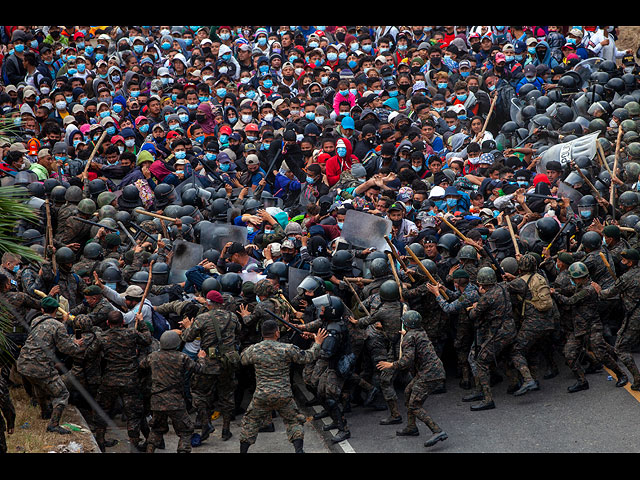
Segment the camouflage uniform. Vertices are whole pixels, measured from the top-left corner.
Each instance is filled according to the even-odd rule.
[[[58,213],[57,226],[54,236],[54,247],[59,248],[72,243],[77,243],[84,245],[90,236],[91,225],[70,218],[79,215],[77,205],[68,203],[61,208]]]
[[[640,385],[640,373],[633,357],[632,353],[635,348],[640,342],[640,292],[640,266],[636,265],[619,277],[611,288],[601,291],[600,297],[605,299],[611,296],[615,296],[620,295],[624,306],[625,314],[621,327],[618,331],[616,341],[614,348],[616,354],[621,363],[623,363],[632,374],[634,380],[634,384]]]
[[[101,260],[88,259],[82,256],[80,260],[73,265],[72,272],[77,274],[80,270],[88,270],[89,272],[93,272],[101,262]]]
[[[43,272],[41,278],[46,293],[55,285],[60,285],[60,290],[59,295],[68,300],[70,310],[76,307],[82,301],[84,297],[82,292],[86,286],[82,280],[77,274],[70,272],[65,272],[58,266],[57,272],[54,276],[52,265],[47,263],[42,266]]]
[[[310,350],[302,350],[293,345],[281,343],[273,340],[265,340],[249,347],[242,352],[241,361],[244,366],[253,365],[256,373],[256,389],[250,404],[242,420],[242,430],[240,436],[240,441],[251,445],[255,443],[260,428],[271,419],[271,411],[276,410],[285,423],[288,438],[290,442],[303,439],[304,435],[303,425],[305,421],[304,415],[299,411],[293,396],[290,378],[290,367],[292,363],[304,364],[314,361],[320,353],[320,345],[314,342]]]
[[[88,315],[91,319],[92,325],[99,328],[102,330],[108,330],[107,319],[108,313],[118,309],[106,299],[103,296],[92,308],[84,301],[71,310],[69,313],[74,316],[81,315]]]
[[[430,283],[426,281],[414,288],[403,290],[403,296],[409,305],[409,309],[417,311],[422,315],[423,321],[423,326],[439,356],[442,355],[447,334],[447,326],[449,315],[441,309],[437,308],[437,302],[434,295],[429,292],[427,285]],[[436,281],[440,280],[436,278]]]
[[[5,430],[14,430],[16,414],[14,406],[11,400],[10,393],[5,379],[0,376],[0,454],[7,453],[7,448],[5,436]]]
[[[590,278],[604,289],[610,288],[614,284],[615,280],[609,271],[600,255],[601,251],[604,255],[611,268],[614,269],[613,257],[608,254],[608,250],[603,245],[602,249],[588,253],[582,261],[588,268]],[[619,298],[611,297],[608,299],[599,301],[596,307],[599,314],[601,323],[604,328],[604,333],[607,339],[611,339],[616,331],[620,326],[619,319],[623,316],[619,308],[620,305]]]
[[[30,295],[35,296],[34,289],[42,290],[41,285],[41,281],[39,273],[40,270],[40,266],[36,264],[30,264],[19,271],[19,277],[20,291],[24,292]]]
[[[46,411],[50,399],[53,410],[50,423],[51,426],[58,426],[61,415],[69,399],[69,392],[59,374],[55,365],[58,361],[55,355],[56,350],[66,355],[72,355],[78,352],[79,348],[68,334],[63,323],[48,315],[42,315],[35,318],[31,324],[31,330],[25,344],[22,348],[16,364],[18,373],[24,376],[33,387],[41,409]]]
[[[477,286],[473,283],[469,282],[462,292],[458,291],[446,290],[449,302],[440,294],[436,299],[437,303],[445,314],[452,315],[457,314],[457,321],[455,325],[455,337],[453,346],[456,352],[457,364],[462,377],[462,381],[466,383],[471,381],[471,373],[468,359],[474,337],[473,325],[469,317],[467,309],[477,302],[480,296]]]
[[[204,429],[209,425],[209,420],[213,411],[213,403],[214,393],[217,389],[218,397],[218,406],[223,418],[223,422],[228,426],[235,405],[234,394],[237,384],[235,373],[236,366],[225,368],[218,354],[221,347],[238,352],[239,346],[240,324],[236,314],[219,305],[207,312],[197,316],[190,327],[182,332],[181,339],[186,342],[191,342],[200,337],[200,348],[208,353],[203,371],[193,375],[191,383],[191,390],[193,397],[194,405],[198,412],[198,421]],[[221,337],[216,333],[216,325],[218,325]]]
[[[476,376],[476,382],[484,395],[485,402],[491,402],[493,398],[490,387],[490,370],[492,365],[496,363],[501,352],[507,348],[513,341],[516,335],[516,329],[513,317],[512,306],[506,286],[502,284],[496,284],[489,287],[485,293],[480,296],[476,307],[469,312],[469,319],[474,322],[476,333],[475,349],[471,366]]]
[[[423,405],[428,395],[439,387],[446,377],[444,367],[433,346],[427,334],[421,329],[409,329],[402,340],[402,357],[393,362],[393,369],[402,370],[406,369],[410,370],[413,376],[412,381],[405,387],[404,396],[408,419],[407,430],[416,429],[416,419],[420,420],[426,424],[433,433],[440,433],[441,429],[424,410]]]
[[[188,372],[201,372],[205,369],[204,360],[200,359],[195,363],[188,355],[178,351],[161,350],[151,353],[142,360],[140,364],[141,368],[149,368],[151,372],[152,384],[150,405],[153,417],[150,425],[151,431],[148,441],[152,451],[162,443],[164,434],[168,433],[168,419],[171,419],[174,430],[179,437],[179,441],[177,449],[178,453],[189,453],[191,449],[191,437],[193,433],[193,423],[186,409],[183,386]]]
[[[101,348],[104,360],[104,368],[101,382],[97,396],[97,402],[105,412],[109,412],[113,407],[117,398],[122,397],[123,407],[127,420],[127,429],[129,438],[133,445],[137,445],[139,441],[141,424],[143,415],[143,398],[140,383],[138,351],[148,347],[152,342],[152,337],[145,322],[139,322],[138,328],[116,327],[110,328],[100,336]],[[107,426],[105,420],[98,416],[95,420],[96,428],[96,439],[99,445],[104,443],[104,437]]]
[[[613,348],[606,343],[603,336],[603,327],[598,314],[598,295],[593,287],[589,284],[577,286],[574,294],[569,297],[556,292],[553,296],[559,304],[571,307],[571,317],[573,321],[573,330],[569,335],[563,352],[570,368],[582,384],[586,382],[585,374],[580,364],[581,355],[587,350],[591,352],[597,361],[601,362],[616,373],[622,373],[612,355],[614,355]]]

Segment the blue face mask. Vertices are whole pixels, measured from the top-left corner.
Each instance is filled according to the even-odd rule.
[[[263,84],[264,88],[269,89],[273,86],[273,81],[269,79],[265,80],[264,80]]]
[[[423,167],[419,166],[412,165],[412,169],[417,172],[419,172],[422,168]]]
[[[358,64],[359,63],[354,60],[350,60],[349,62],[348,60],[348,65],[350,69],[355,69]]]
[[[338,222],[337,225],[338,226],[340,230],[342,230],[344,225],[344,222]]]
[[[14,47],[16,52],[21,53],[24,51],[25,47],[25,45],[21,44],[16,44]]]
[[[147,133],[149,129],[149,124],[144,124],[139,127],[139,130],[143,133]]]
[[[179,160],[185,159],[186,157],[186,151],[178,151],[176,152],[175,153],[175,158]]]
[[[448,83],[439,83],[437,84],[438,88],[439,89],[446,89],[448,87]]]
[[[133,98],[137,98],[139,97],[141,92],[138,90],[136,91],[132,91],[130,92],[130,96]]]
[[[340,147],[336,149],[336,151],[339,157],[345,157],[347,154],[347,149],[344,147]]]
[[[443,200],[438,200],[433,202],[438,209],[442,209],[445,204],[445,201]]]
[[[248,225],[247,230],[248,235],[252,235],[255,231],[254,227],[250,226],[249,227]]]
[[[207,160],[212,161],[213,161],[217,158],[217,154],[213,153],[207,152],[205,156]]]
[[[221,40],[224,41],[226,41],[230,39],[230,34],[228,33],[223,33],[219,35]]]
[[[307,112],[305,115],[306,118],[310,121],[314,121],[315,119],[315,112]]]
[[[116,128],[113,126],[111,126],[107,128],[106,131],[108,135],[113,136],[116,132]]]
[[[327,54],[327,59],[332,62],[337,60],[338,56],[337,57],[337,53],[333,52],[331,52]]]
[[[306,183],[311,184],[313,184],[315,180],[312,178],[308,176],[306,178]]]
[[[459,115],[458,118],[460,120],[466,120],[467,118],[467,116],[465,115]]]
[[[110,116],[110,112],[108,111],[102,111],[104,112],[100,112],[99,116],[102,118],[106,118],[106,117]]]
[[[216,94],[221,98],[223,98],[225,95],[226,97],[227,92],[226,88],[220,88],[216,90]],[[208,101],[208,98],[207,99]]]
[[[219,138],[220,143],[224,144],[228,143],[229,138],[228,135],[221,135]]]
[[[144,50],[144,46],[142,45],[134,45],[133,49],[136,54],[142,54]]]
[[[265,46],[267,42],[267,39],[264,37],[260,37],[258,40],[258,45],[263,46]]]
[[[228,172],[230,169],[230,164],[228,163],[224,163],[226,164],[220,164],[220,170],[224,172]]]
[[[341,52],[338,54],[338,58],[341,60],[346,60],[348,55],[347,54],[346,52]]]
[[[450,198],[446,200],[447,206],[451,207],[455,207],[457,204],[457,200],[452,198]]]
[[[106,283],[105,285],[111,289],[116,291],[117,285],[116,283]]]
[[[199,136],[198,136],[195,138],[198,143],[202,144],[204,142],[205,138],[205,136],[203,135]]]
[[[96,61],[103,60],[104,58],[104,54],[100,53],[97,53],[95,56]]]
[[[113,107],[113,111],[116,113],[120,113],[123,109],[123,108],[121,104],[114,104]]]
[[[397,97],[398,95],[398,91],[396,90],[392,91],[390,91],[388,92],[390,97]]]
[[[189,120],[189,115],[187,114],[181,114],[180,116],[179,114],[179,118],[181,122],[182,123],[187,123]]]
[[[465,94],[461,95],[457,95],[457,99],[462,102],[465,102],[467,100],[468,96],[468,94]]]

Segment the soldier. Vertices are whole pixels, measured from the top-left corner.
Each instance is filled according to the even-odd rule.
[[[54,317],[60,304],[53,297],[46,297],[41,300],[41,315],[32,320],[30,333],[21,351],[16,364],[18,373],[24,376],[34,388],[35,394],[44,417],[48,416],[47,412],[49,400],[53,406],[47,431],[62,434],[69,434],[70,430],[60,427],[59,422],[69,399],[69,393],[56,368],[55,364],[59,362],[55,355],[56,350],[67,355],[76,355],[83,340],[72,339],[67,333],[65,324],[69,318],[67,314],[63,315],[62,323]]]
[[[81,302],[84,285],[80,277],[76,274],[72,272],[73,264],[75,260],[75,255],[71,249],[67,247],[61,247],[56,251],[55,256],[57,264],[57,271],[54,273],[51,263],[43,263],[41,281],[51,289],[50,295],[64,297],[68,303],[68,311],[74,308]]]
[[[507,283],[508,290],[520,300],[521,304],[518,308],[521,324],[510,353],[511,360],[515,369],[522,375],[522,386],[514,392],[515,396],[525,395],[528,391],[539,390],[539,382],[533,378],[526,358],[535,344],[549,337],[554,328],[553,307],[553,302],[548,284],[545,278],[537,272],[537,260],[532,254],[524,254],[518,261],[520,276]]]
[[[453,315],[457,313],[457,321],[455,325],[455,332],[454,347],[458,364],[458,368],[461,374],[460,387],[466,390],[471,389],[471,371],[468,359],[474,338],[472,321],[470,321],[467,309],[479,300],[478,287],[470,281],[470,276],[464,268],[453,271],[452,280],[456,289],[452,291],[447,289],[446,293],[449,298],[448,303],[440,292],[440,285],[428,284],[427,288],[435,297],[438,304],[445,314]]]
[[[405,305],[400,299],[399,287],[394,280],[385,281],[380,287],[379,295],[379,306],[371,311],[371,315],[363,317],[357,320],[350,316],[350,322],[358,327],[363,328],[378,324],[378,332],[367,331],[369,335],[376,335],[375,339],[368,345],[371,350],[371,360],[376,364],[380,361],[394,361],[398,359],[400,341],[401,319]],[[399,424],[403,421],[398,409],[397,397],[393,384],[396,371],[384,370],[380,374],[380,389],[390,411],[389,417],[380,421],[381,425]]]
[[[194,375],[192,379],[191,389],[199,421],[202,426],[201,442],[206,440],[214,430],[209,421],[213,410],[212,406],[214,389],[218,392],[219,407],[223,420],[222,439],[226,441],[231,438],[230,423],[234,408],[234,393],[237,383],[235,372],[239,363],[239,349],[240,323],[236,314],[224,308],[224,300],[219,292],[212,290],[207,294],[207,312],[199,315],[193,320],[186,318],[179,324],[183,327],[181,339],[186,342],[191,342],[200,337],[200,348],[207,353],[204,370]]]
[[[147,453],[153,453],[157,447],[163,444],[163,437],[168,431],[168,418],[172,421],[173,428],[179,438],[177,453],[191,453],[191,439],[193,432],[193,423],[186,409],[183,386],[189,373],[203,371],[205,367],[204,360],[207,354],[202,349],[198,353],[198,361],[194,362],[187,354],[178,351],[181,344],[181,338],[176,331],[171,330],[163,333],[160,339],[160,351],[152,352],[141,361],[140,366],[151,370],[152,385],[151,398],[152,419],[150,425],[151,430],[147,446]]]
[[[83,289],[84,301],[71,310],[69,313],[74,316],[81,315],[86,315],[90,318],[92,325],[103,330],[108,330],[107,317],[110,312],[116,310],[116,307],[103,297],[102,289],[97,285],[91,285]]]
[[[5,431],[10,435],[14,433],[16,415],[14,406],[11,399],[9,389],[4,378],[0,376],[0,455],[8,452],[5,435]]]
[[[622,265],[627,268],[626,272],[616,280],[615,284],[609,289],[603,290],[596,282],[590,283],[602,299],[619,294],[624,304],[625,316],[621,327],[617,333],[616,342],[614,348],[618,359],[627,367],[633,378],[633,383],[630,388],[636,391],[640,391],[640,373],[632,355],[633,350],[640,342],[640,311],[638,307],[640,303],[640,268],[637,264],[640,260],[640,253],[634,249],[627,249],[620,253]]]
[[[290,380],[290,369],[292,363],[305,364],[317,358],[320,352],[320,348],[327,336],[326,330],[320,329],[317,334],[313,335],[314,343],[309,350],[304,351],[293,345],[279,342],[280,332],[278,325],[274,320],[267,320],[262,325],[262,330],[263,341],[249,347],[241,353],[241,361],[243,365],[253,365],[256,372],[256,388],[250,404],[242,420],[242,430],[240,436],[240,453],[247,453],[250,446],[254,444],[257,438],[258,432],[273,410],[277,411],[285,423],[289,441],[294,445],[296,453],[303,453],[303,445],[304,433],[303,426],[305,418],[298,409],[293,396]]]
[[[479,288],[480,297],[471,310],[469,316],[475,327],[476,331],[475,349],[471,348],[474,354],[470,356],[470,362],[481,391],[463,398],[467,402],[482,400],[481,403],[470,406],[472,411],[486,410],[495,408],[490,385],[490,367],[496,363],[501,352],[505,350],[513,341],[516,335],[516,328],[513,318],[511,302],[505,285],[498,284],[495,272],[489,267],[483,267],[478,272],[477,281]]]
[[[598,293],[591,283],[587,266],[581,262],[574,262],[569,268],[569,274],[576,286],[575,293],[569,297],[561,294],[554,289],[550,289],[554,298],[559,304],[571,307],[571,317],[573,321],[573,330],[569,335],[563,352],[570,368],[578,380],[573,386],[568,387],[569,394],[590,388],[580,363],[582,355],[588,350],[592,352],[596,359],[604,364],[614,372],[618,380],[615,386],[622,387],[629,381],[610,354],[610,348],[604,340],[602,324],[597,310],[598,298]]]
[[[148,347],[152,341],[151,334],[140,312],[136,316],[135,327],[129,328],[125,325],[122,313],[117,310],[108,313],[107,322],[109,329],[100,336],[101,349],[104,360],[104,368],[100,385],[97,396],[97,402],[104,411],[110,411],[118,397],[122,397],[123,407],[127,420],[127,429],[131,451],[146,451],[146,445],[140,440],[140,434],[143,411],[143,398],[140,383],[138,351]],[[100,416],[95,416],[95,423],[96,427],[95,438],[100,448],[104,453],[105,445],[106,421]]]
[[[432,419],[423,408],[424,402],[429,394],[439,387],[446,376],[443,364],[437,355],[429,338],[422,328],[422,318],[418,312],[409,310],[403,315],[402,322],[407,330],[403,335],[402,346],[402,356],[394,362],[380,361],[377,366],[379,370],[400,369],[409,369],[414,376],[405,389],[404,396],[407,409],[407,426],[402,430],[395,433],[399,436],[419,436],[419,431],[416,424],[416,419],[423,421],[433,434],[431,438],[425,442],[424,447],[430,447],[441,441],[447,440],[448,436]]]

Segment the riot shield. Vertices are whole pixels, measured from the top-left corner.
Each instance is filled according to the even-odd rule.
[[[511,120],[515,122],[520,127],[524,127],[524,123],[520,116],[520,112],[523,106],[521,100],[516,97],[512,97],[510,104],[510,116]]]
[[[560,181],[558,184],[558,189],[557,196],[563,198],[561,197],[566,197],[570,199],[572,210],[577,211],[576,203],[584,196],[579,192],[570,186]]]
[[[539,239],[537,232],[536,226],[536,222],[533,221],[526,224],[520,229],[519,234],[519,239],[523,242],[530,247],[534,245]]]
[[[176,199],[176,203],[182,203],[181,196],[182,192],[190,188],[193,188],[194,184],[194,180],[193,176],[189,176],[176,187],[175,188],[174,192]],[[199,176],[195,176],[195,186],[200,188],[204,188],[204,186],[198,177]]]
[[[547,162],[554,160],[559,162],[564,168],[568,165],[572,159],[582,156],[586,156],[592,161],[597,153],[597,138],[600,132],[594,132],[578,138],[570,142],[558,144],[551,147],[543,153],[542,158],[538,164],[537,169],[538,173],[546,173],[546,166]]]
[[[221,252],[227,242],[238,242],[247,245],[247,228],[228,224],[218,224],[212,223],[206,225],[201,229],[200,236],[200,242],[204,250],[215,249]]]
[[[589,85],[588,84],[592,73],[598,70],[599,65],[604,59],[600,57],[594,57],[582,61],[577,64],[572,70],[578,73],[583,82],[578,88],[582,89]]]
[[[353,246],[361,248],[376,248],[379,252],[389,248],[384,238],[391,233],[392,224],[390,220],[386,219],[367,213],[351,209],[347,211],[342,232],[342,237]]]
[[[203,258],[203,245],[181,240],[179,240],[174,243],[173,254],[168,282],[171,284],[178,283],[186,281],[185,272],[191,268],[199,264]]]
[[[298,269],[293,267],[289,267],[288,272],[288,297],[290,301],[297,295],[297,289],[301,282],[307,277],[311,274],[310,270]]]

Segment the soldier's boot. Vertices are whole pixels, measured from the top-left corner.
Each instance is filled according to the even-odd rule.
[[[635,391],[640,391],[640,371],[637,366],[635,362],[632,358],[630,361],[625,361],[624,363],[627,368],[631,374],[633,379],[633,382],[630,388]]]
[[[130,451],[130,453],[146,452],[147,448],[149,444],[148,443],[143,441],[138,437],[129,437]]]
[[[396,432],[396,436],[419,436],[419,431],[416,424],[416,418],[415,414],[407,412],[407,423],[406,427],[402,430]]]
[[[305,453],[303,449],[303,439],[297,439],[292,442],[294,447],[295,451],[296,454],[301,453],[301,454]]]
[[[628,382],[628,378],[624,372],[620,369],[618,367],[618,371],[614,372],[617,378],[616,387],[624,387]]]
[[[106,452],[105,438],[105,434],[106,432],[102,429],[96,429],[95,434],[95,439],[98,446],[102,454]]]
[[[240,442],[240,453],[242,454],[247,454],[250,446],[250,443],[248,442]]]
[[[426,424],[429,429],[433,434],[424,444],[425,447],[430,447],[441,441],[447,440],[448,436],[431,417],[427,414],[425,410],[421,408],[416,415],[419,420]]]
[[[200,410],[198,413],[198,418],[200,422],[202,431],[201,429],[200,441],[203,442],[209,438],[210,434],[216,430],[213,426],[210,421],[210,417],[209,413],[205,410]]]
[[[367,392],[367,395],[363,403],[364,408],[365,407],[369,407],[374,401],[379,391],[378,387],[372,386],[371,387]]]
[[[50,432],[61,434],[71,434],[71,431],[64,428],[59,425],[60,420],[65,407],[64,405],[58,405],[53,408],[50,420],[46,430]]]
[[[402,417],[399,412],[398,407],[397,400],[395,399],[393,400],[388,400],[387,403],[390,413],[389,417],[380,421],[379,424],[381,425],[385,425],[402,424]]]
[[[469,390],[473,387],[472,386],[470,367],[466,365],[462,367],[461,375],[461,379],[459,383],[460,388],[464,389],[465,390]]]
[[[484,398],[484,394],[482,393],[482,389],[477,376],[474,378],[475,384],[475,390],[471,393],[462,398],[462,402],[473,402],[482,400]]]
[[[578,378],[577,383],[567,388],[569,393],[575,393],[580,391],[589,389],[589,384],[586,379],[585,374],[581,371],[575,373]]]
[[[478,404],[472,405],[470,408],[471,411],[480,411],[493,409],[495,408],[495,404],[493,400],[491,390],[489,386],[485,386],[483,385],[482,389],[483,397],[484,397],[482,402]]]
[[[443,431],[439,431],[441,432],[435,433],[424,443],[425,448],[426,447],[431,447],[441,441],[445,441],[448,437],[447,433]]]
[[[150,432],[150,428],[147,420],[146,415],[143,415],[140,426],[140,431],[146,440],[147,439],[148,439]]]
[[[225,441],[229,440],[232,436],[230,429],[231,418],[227,415],[223,415],[223,425],[221,435],[222,440]]]
[[[523,377],[523,384],[518,390],[514,392],[514,396],[520,396],[524,395],[530,391],[539,390],[539,384],[532,376],[529,369],[526,367],[522,367],[520,371]]]
[[[313,417],[314,420],[320,420],[325,418],[330,417],[330,412],[326,407],[321,410],[321,411],[314,414]]]
[[[342,411],[340,405],[335,405],[332,411],[332,418],[335,417],[338,425],[338,433],[332,437],[332,443],[339,443],[349,438],[350,438],[350,430],[348,429],[346,420]]]

